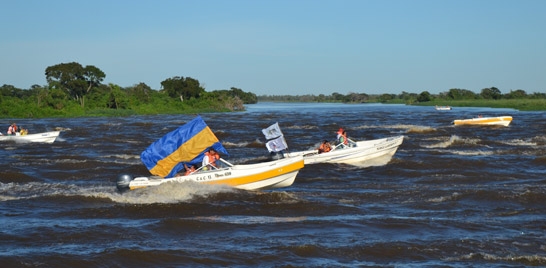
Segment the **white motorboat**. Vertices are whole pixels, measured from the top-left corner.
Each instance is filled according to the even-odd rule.
[[[260,163],[235,165],[219,157],[210,162],[210,150],[226,154],[228,153],[217,138],[199,115],[196,118],[166,135],[149,146],[141,155],[141,159],[152,175],[133,178],[131,175],[123,174],[117,178],[117,188],[121,191],[160,185],[166,183],[192,181],[207,184],[220,184],[247,190],[269,189],[285,187],[292,185],[300,169],[304,167],[304,161],[302,156]]]
[[[33,134],[19,135],[21,134],[13,135],[1,135],[0,137],[0,141],[5,141],[26,142],[31,142],[48,143],[52,143],[56,140],[60,133],[60,131],[49,131],[51,132],[46,132]]]
[[[126,175],[122,175],[118,180],[117,188],[121,191],[128,189],[132,190],[152,186],[157,186],[161,184],[175,182],[179,183],[187,181],[192,181],[207,184],[219,184],[231,186],[235,188],[247,190],[264,190],[291,186],[293,183],[300,169],[304,167],[303,157],[298,157],[288,158],[267,162],[252,164],[238,165],[234,165],[223,159],[219,159],[221,168],[206,170],[199,169],[193,174],[176,176],[171,178],[164,178],[159,176],[141,177],[131,178]]]
[[[452,110],[452,107],[448,106],[437,106],[436,104],[435,109],[438,110]]]
[[[511,122],[513,118],[510,116],[500,116],[498,117],[481,117],[469,119],[462,119],[454,120],[453,123],[455,125],[490,125],[495,126],[493,125],[502,126],[508,126]]]
[[[323,163],[350,164],[360,166],[367,166],[380,165],[388,163],[399,147],[402,144],[404,136],[400,135],[386,138],[362,141],[351,141],[348,146],[341,144],[336,146],[330,152],[318,153],[318,150],[311,150],[295,152],[290,152],[284,153],[284,157],[290,157],[303,156],[305,165]],[[382,157],[384,161],[375,163],[374,160]]]

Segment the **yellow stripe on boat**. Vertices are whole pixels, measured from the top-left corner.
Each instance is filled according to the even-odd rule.
[[[272,169],[264,172],[240,177],[221,180],[207,181],[206,184],[221,184],[228,185],[233,187],[261,181],[264,180],[270,179],[274,177],[300,170],[304,167],[304,161],[302,160],[288,165],[282,166],[276,169]]]

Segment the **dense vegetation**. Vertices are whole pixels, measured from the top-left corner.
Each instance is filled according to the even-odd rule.
[[[92,65],[83,66],[75,62],[70,62],[47,67],[45,71],[47,86],[34,85],[29,89],[22,89],[6,84],[0,87],[0,105],[1,117],[6,118],[70,117],[81,116],[117,116],[137,114],[166,114],[229,111],[245,110],[244,104],[257,103],[257,95],[233,87],[228,90],[216,90],[208,93],[196,78],[178,76],[169,78],[161,82],[162,89],[154,90],[144,83],[140,83],[133,86],[124,88],[114,84],[101,84],[106,76],[104,72]]]
[[[503,94],[497,87],[483,88],[479,94],[469,90],[454,88],[436,95],[423,90],[420,94],[412,93],[370,95],[365,93],[350,93],[345,95],[335,92],[330,95],[269,95],[257,96],[253,93],[232,87],[228,90],[218,90],[207,92],[197,79],[179,76],[168,78],[161,82],[161,89],[156,90],[143,83],[124,88],[114,84],[102,84],[106,75],[103,71],[93,65],[83,66],[75,62],[51,65],[45,69],[46,86],[34,85],[29,89],[22,89],[6,84],[0,87],[0,117],[7,118],[69,117],[86,116],[119,116],[139,114],[170,114],[216,112],[245,110],[244,105],[262,101],[297,102],[386,103],[398,103],[412,105],[438,105],[511,108],[522,110],[546,110],[546,93],[536,93],[530,94],[520,89]]]
[[[396,103],[412,105],[438,105],[482,107],[505,108],[512,108],[520,110],[546,110],[546,93],[539,93],[527,94],[523,89],[513,90],[503,95],[497,87],[483,88],[480,93],[475,93],[469,90],[454,88],[448,91],[437,94],[432,94],[425,90],[419,94],[404,92],[400,94],[389,94],[369,95],[365,93],[350,93],[346,95],[335,93],[328,95],[321,94],[317,96],[313,95],[266,95],[258,96],[258,101],[300,102],[331,102],[354,103]]]

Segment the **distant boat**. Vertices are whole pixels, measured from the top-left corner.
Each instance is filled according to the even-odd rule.
[[[19,135],[1,135],[0,137],[0,141],[6,141],[27,142],[52,143],[53,143],[60,134],[60,131],[52,131],[50,132],[46,132],[33,134]]]
[[[497,117],[481,117],[469,119],[462,119],[454,120],[453,123],[455,125],[491,125],[508,126],[511,122],[513,118],[510,116],[501,116]]]
[[[435,109],[438,110],[451,110],[453,109],[449,106],[437,106],[436,104]]]

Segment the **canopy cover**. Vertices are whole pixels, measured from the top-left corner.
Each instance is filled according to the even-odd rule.
[[[164,136],[152,144],[141,153],[141,160],[151,173],[163,177],[174,177],[179,171],[184,169],[184,162],[188,165],[197,165],[201,164],[205,152],[211,147],[215,149],[218,153],[228,155],[227,151],[222,145],[212,131],[199,115],[191,121]]]

